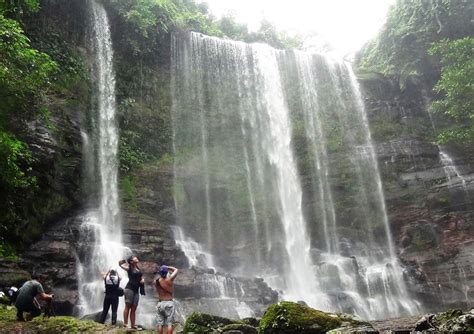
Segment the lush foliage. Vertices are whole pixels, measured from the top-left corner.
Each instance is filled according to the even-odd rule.
[[[443,144],[450,142],[468,146],[472,143],[473,133],[473,106],[474,102],[473,89],[473,59],[472,55],[474,28],[471,21],[471,17],[474,10],[474,2],[467,0],[452,1],[446,0],[418,1],[398,0],[390,11],[385,25],[377,38],[370,42],[358,56],[357,62],[359,69],[368,72],[377,72],[399,80],[401,88],[407,88],[409,82],[416,82],[419,78],[420,93],[429,92],[432,87],[437,95],[432,109],[438,112],[435,121],[439,120],[441,132],[438,136],[438,143]]]
[[[455,39],[471,35],[474,33],[471,21],[471,14],[474,9],[474,2],[467,0],[452,1],[446,0],[418,1],[404,0],[398,0],[389,12],[387,21],[378,37],[369,43],[358,56],[358,68],[374,71],[399,78],[402,87],[409,76],[422,76],[429,81],[436,80],[438,71],[436,60],[427,53],[432,43],[446,38]]]
[[[441,98],[433,103],[433,107],[434,111],[443,113],[453,121],[451,128],[445,130],[438,136],[438,141],[442,144],[452,141],[468,144],[473,142],[474,136],[474,59],[473,55],[474,45],[474,37],[467,37],[465,38],[451,41],[449,40],[444,40],[437,43],[429,50],[431,54],[439,55],[441,58],[441,78],[434,88],[437,93],[441,94]]]
[[[160,34],[175,31],[194,31],[218,37],[225,37],[248,42],[264,42],[281,49],[302,47],[302,40],[296,36],[291,36],[279,31],[268,21],[262,21],[260,29],[255,32],[249,32],[247,26],[236,22],[235,17],[230,14],[218,20],[211,16],[205,3],[198,3],[192,0],[106,0],[122,17],[136,34],[130,42],[134,45],[136,53],[148,51],[150,46],[140,42],[139,36],[150,42]]]
[[[71,198],[58,193],[58,189],[53,183],[58,181],[55,176],[64,172],[59,165],[68,166],[68,157],[53,162],[58,163],[58,168],[46,164],[38,155],[38,149],[34,155],[28,144],[35,136],[31,127],[48,129],[48,133],[58,145],[64,145],[67,135],[59,134],[52,118],[64,109],[53,111],[48,108],[55,104],[70,104],[69,108],[77,108],[77,104],[86,103],[73,99],[88,89],[86,79],[87,75],[80,57],[72,53],[64,39],[64,27],[59,29],[46,18],[38,22],[37,18],[44,13],[37,0],[9,0],[0,2],[0,212],[0,257],[14,256],[17,250],[35,238],[49,218],[62,210],[65,203],[71,203]],[[58,3],[46,1],[49,11]],[[66,25],[70,18],[62,17]]]
[[[36,179],[32,174],[31,164],[33,160],[27,144],[13,134],[19,130],[18,119],[27,118],[38,108],[37,102],[40,96],[47,91],[50,81],[50,76],[56,68],[55,62],[46,54],[40,52],[30,46],[30,42],[24,33],[19,20],[23,13],[38,10],[38,1],[28,0],[30,1],[7,1],[0,6],[0,190],[0,210],[2,214],[0,220],[0,242],[3,242],[4,236],[13,231],[20,217],[19,212],[20,203],[28,193],[33,192],[36,185]],[[7,255],[11,247],[7,245],[2,245],[2,254]],[[8,18],[13,17],[18,19]]]
[[[0,13],[14,16],[19,17],[24,14],[30,12],[34,12],[38,11],[39,7],[39,0],[3,0],[0,4]]]
[[[48,55],[30,47],[29,39],[24,34],[19,22],[11,19],[7,18],[0,12],[0,85],[1,97],[0,108],[3,112],[1,116],[5,117],[5,113],[19,109],[25,109],[32,100],[32,96],[43,93],[47,89],[49,82],[49,77],[56,68],[56,64],[52,61]]]
[[[30,190],[34,188],[36,184],[36,178],[31,175],[31,167],[28,167],[32,157],[25,143],[4,132],[0,131],[0,189],[3,189],[0,193],[0,209],[2,213],[0,228],[0,237],[7,235],[15,235],[16,227],[16,223],[20,219],[18,211],[19,211],[18,205],[19,201],[24,194],[23,189]],[[2,245],[0,248],[0,255],[6,256],[13,253],[10,245]]]

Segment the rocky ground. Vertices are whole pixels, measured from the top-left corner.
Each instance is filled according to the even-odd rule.
[[[175,324],[175,333],[216,333],[239,334],[294,334],[307,333],[311,334],[326,333],[399,333],[420,332],[424,333],[455,332],[470,333],[474,332],[474,309],[468,312],[456,309],[440,313],[409,317],[366,322],[345,314],[335,314],[327,313],[313,309],[301,304],[290,302],[280,302],[270,306],[264,313],[262,318],[246,318],[239,320],[234,320],[209,314],[196,312],[188,316],[185,322]],[[57,316],[46,320],[41,316],[31,321],[18,323],[15,319],[15,307],[0,305],[0,333],[92,333],[119,333],[134,332],[134,330],[121,328],[120,321],[118,326],[103,325],[90,320],[79,320],[75,318],[66,316]],[[143,333],[153,333],[153,328],[139,330]]]
[[[420,318],[420,316],[411,316],[413,317],[408,317],[388,319],[385,320],[371,321],[371,323],[376,330],[382,333],[387,331],[402,332],[407,332],[412,331],[415,327],[415,325]]]

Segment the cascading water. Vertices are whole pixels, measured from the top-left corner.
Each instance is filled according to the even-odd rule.
[[[353,72],[346,63],[328,60],[322,56],[295,51],[280,51],[264,45],[233,42],[191,33],[173,37],[172,48],[173,142],[175,153],[175,199],[178,223],[184,231],[202,245],[206,252],[213,254],[216,267],[236,274],[262,276],[274,287],[282,290],[285,299],[302,300],[319,309],[355,313],[366,318],[378,318],[416,313],[419,305],[408,295],[403,276],[403,269],[397,261],[389,228],[381,182],[364,107]]]
[[[439,158],[440,162],[443,167],[444,172],[447,179],[447,184],[449,188],[454,193],[458,190],[461,185],[462,189],[462,198],[458,199],[453,199],[453,202],[457,203],[462,202],[458,206],[461,208],[469,207],[472,202],[468,187],[468,186],[472,181],[472,177],[467,178],[461,173],[460,169],[456,165],[451,156],[446,152],[445,148],[437,144],[439,152]],[[429,97],[427,92],[424,89],[422,92],[422,96],[425,108],[429,117],[432,129],[435,137],[437,133],[437,130],[430,107],[432,103],[431,99]]]
[[[84,147],[88,147],[91,151],[87,153],[90,157],[84,161],[95,166],[85,166],[88,171],[97,171],[98,188],[95,189],[98,194],[99,205],[97,210],[91,210],[83,216],[83,222],[81,228],[81,241],[90,242],[94,245],[92,249],[87,249],[87,253],[78,262],[78,275],[80,302],[84,313],[94,312],[101,308],[103,300],[103,282],[100,275],[112,268],[117,268],[117,263],[123,256],[123,248],[121,240],[121,222],[117,183],[118,171],[117,151],[118,147],[118,133],[115,116],[116,112],[115,95],[115,78],[113,68],[113,55],[109,24],[105,10],[102,5],[90,0],[90,5],[92,17],[91,42],[94,55],[94,71],[96,90],[96,110],[91,121],[92,129],[89,134],[83,133]],[[95,140],[95,146],[91,145],[91,140]],[[95,182],[89,178],[88,183]],[[89,185],[90,189],[95,185]]]
[[[188,260],[191,267],[196,266],[206,268],[212,268],[213,258],[211,254],[204,251],[201,245],[191,238],[186,237],[181,227],[177,226],[173,226],[172,229],[174,237],[176,243],[185,254],[185,255]]]
[[[439,153],[441,165],[442,165],[448,182],[448,187],[455,188],[461,186],[463,195],[462,204],[467,205],[471,204],[471,200],[468,188],[468,180],[462,175],[460,170],[455,164],[452,158],[440,147]]]

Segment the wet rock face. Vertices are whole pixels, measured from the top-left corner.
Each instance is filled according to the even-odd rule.
[[[2,260],[0,263],[0,287],[7,288],[14,286],[18,287],[24,282],[30,278],[30,273],[19,267],[17,262],[15,261]]]
[[[440,311],[449,307],[472,307],[474,299],[474,216],[474,158],[473,152],[453,147],[440,148],[435,143],[435,133],[433,129],[437,121],[435,114],[431,120],[427,111],[430,101],[429,89],[416,82],[409,82],[409,88],[401,91],[396,83],[379,75],[359,80],[363,89],[371,130],[379,165],[391,228],[402,261],[407,267],[406,276],[415,295],[422,301],[428,309]],[[440,150],[448,152],[461,177],[457,177],[441,160]]]
[[[68,315],[72,314],[74,306],[78,301],[76,269],[77,271],[76,259],[80,251],[82,245],[79,239],[79,232],[82,214],[79,213],[73,217],[65,219],[60,221],[51,227],[43,236],[41,240],[31,246],[31,247],[24,255],[23,259],[20,263],[21,268],[25,269],[30,273],[36,273],[44,275],[46,278],[43,284],[46,292],[55,294],[56,311],[58,315]]]
[[[254,278],[233,277],[227,274],[215,273],[210,273],[198,268],[181,270],[179,279],[175,284],[175,296],[179,300],[184,312],[187,313],[199,304],[206,305],[205,309],[209,310],[215,306],[221,305],[221,309],[216,308],[213,314],[235,318],[243,318],[246,316],[261,316],[267,307],[278,300],[278,293],[270,288],[262,279]],[[240,306],[241,310],[237,310]]]
[[[461,332],[470,333],[474,332],[474,309],[469,312],[464,312],[458,309],[454,309],[449,311],[441,313],[435,314],[426,314],[415,324],[414,331],[445,332]]]

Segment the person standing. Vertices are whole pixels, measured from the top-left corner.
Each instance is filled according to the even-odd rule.
[[[174,267],[162,265],[159,271],[159,277],[155,281],[155,286],[159,299],[159,301],[156,307],[157,313],[157,333],[163,334],[163,330],[166,325],[167,327],[167,334],[173,334],[173,321],[175,311],[175,307],[173,299],[173,291],[174,281],[178,273],[178,269]]]
[[[140,286],[144,284],[144,280],[142,277],[142,273],[139,267],[139,259],[135,256],[131,256],[127,261],[123,260],[119,261],[119,266],[123,269],[127,271],[129,280],[124,290],[125,306],[123,315],[124,317],[124,327],[128,327],[128,318],[130,315],[131,329],[138,329],[135,324],[136,322],[136,311],[138,304],[139,300],[139,296]]]
[[[33,274],[32,279],[24,283],[20,289],[19,289],[17,297],[15,302],[15,306],[17,310],[17,321],[25,321],[22,313],[26,312],[30,313],[32,319],[33,318],[39,316],[41,313],[41,309],[37,299],[42,300],[48,301],[52,301],[54,295],[45,293],[42,285],[43,277],[39,275]]]
[[[103,309],[102,314],[100,319],[100,323],[104,323],[108,313],[110,306],[112,309],[111,324],[114,325],[116,324],[117,316],[117,312],[119,301],[119,290],[121,278],[118,274],[116,270],[112,269],[108,273],[103,276],[105,287],[105,295],[103,305]]]

